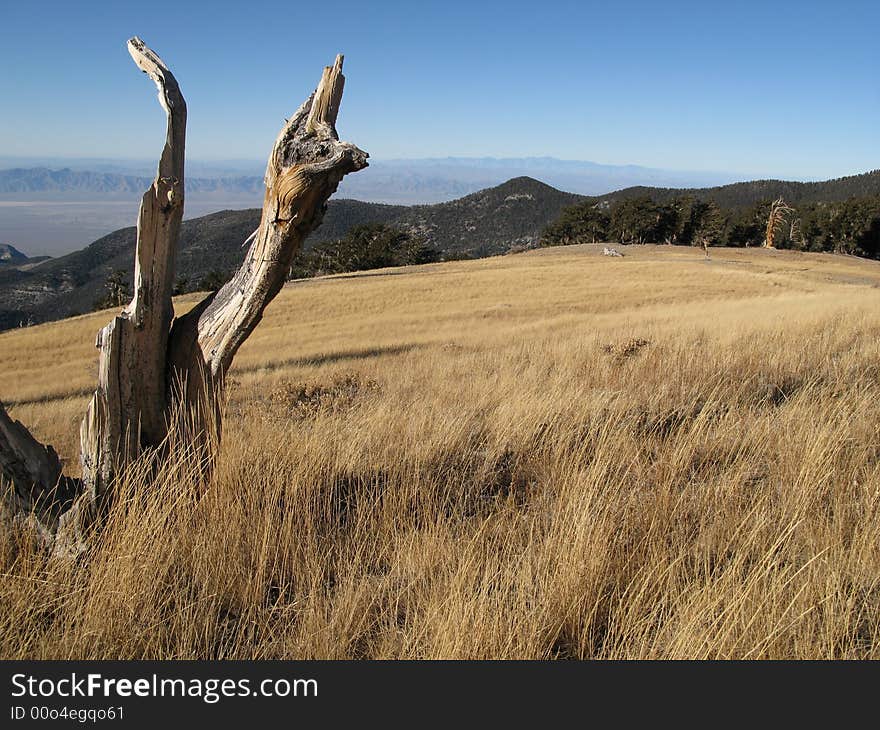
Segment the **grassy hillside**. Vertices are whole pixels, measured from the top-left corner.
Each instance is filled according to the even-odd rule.
[[[581,196],[562,192],[530,178],[519,178],[449,203],[408,207],[376,204],[350,200],[331,200],[323,223],[309,238],[306,245],[342,238],[353,226],[365,223],[387,223],[423,236],[428,246],[449,255],[480,256],[504,252],[513,247],[536,243],[542,228],[558,216],[564,207],[582,200]],[[104,283],[115,270],[126,271],[130,282],[133,275],[136,228],[130,227],[110,233],[83,249],[51,260],[27,272],[7,273],[0,271],[0,330],[16,327],[23,321],[45,322],[90,311],[104,292]],[[211,272],[231,272],[239,266],[247,249],[241,245],[258,226],[260,211],[253,209],[221,212],[184,221],[181,231],[177,269],[181,278],[194,285]]]
[[[154,492],[119,501],[85,571],[67,572],[6,531],[0,544],[0,656],[101,658],[268,657],[736,657],[880,657],[880,380],[880,264],[845,257],[738,249],[714,250],[708,263],[691,248],[629,247],[624,258],[604,258],[595,246],[574,246],[505,257],[319,279],[287,285],[232,367],[222,455],[212,482],[200,493],[180,459],[167,465]],[[95,374],[94,334],[111,314],[106,312],[0,335],[0,400],[70,463],[76,452],[76,432]]]
[[[824,182],[804,183],[774,180],[761,180],[703,189],[633,187],[594,198],[563,192],[529,177],[515,178],[499,185],[444,204],[410,206],[386,205],[341,199],[331,201],[323,224],[312,234],[306,245],[342,238],[354,225],[383,222],[424,237],[428,247],[439,251],[446,257],[481,257],[532,246],[537,242],[544,227],[558,219],[566,207],[579,203],[615,202],[647,197],[661,204],[686,194],[717,203],[723,209],[741,209],[781,195],[792,205],[844,201],[856,196],[880,196],[880,170]],[[85,248],[20,272],[0,271],[0,331],[29,321],[44,322],[89,311],[104,293],[104,283],[115,270],[127,271],[130,281],[133,271],[135,227],[126,228],[108,234]],[[241,244],[259,223],[258,209],[219,212],[183,222],[177,272],[192,287],[213,272],[224,273],[236,269],[245,254]]]

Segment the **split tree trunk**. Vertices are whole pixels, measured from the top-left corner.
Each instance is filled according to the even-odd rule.
[[[10,418],[0,403],[0,471],[13,512],[36,523],[41,535],[63,553],[81,553],[90,528],[96,525],[112,499],[115,476],[141,454],[161,454],[173,419],[185,412],[190,438],[203,454],[219,441],[218,401],[225,375],[237,351],[261,319],[265,308],[281,289],[294,256],[309,233],[321,222],[328,200],[345,174],[367,167],[367,154],[353,145],[339,141],[335,126],[343,91],[342,55],[324,73],[316,90],[283,127],[270,154],[265,178],[266,188],[261,221],[242,265],[232,280],[185,315],[174,319],[171,295],[178,238],[183,212],[186,105],[176,80],[165,63],[136,37],[127,46],[136,64],[155,81],[167,119],[166,140],[155,181],[142,199],[138,221],[134,295],[131,303],[98,334],[96,345],[100,351],[98,385],[81,426],[82,479],[64,477],[56,452],[36,441],[22,424]],[[206,470],[210,468],[211,458],[201,460]]]
[[[775,249],[775,240],[777,231],[784,222],[787,216],[794,212],[794,209],[788,206],[781,196],[771,204],[771,206],[765,232],[765,238],[763,248]]]

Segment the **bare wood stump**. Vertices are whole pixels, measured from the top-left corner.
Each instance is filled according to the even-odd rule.
[[[260,321],[264,310],[282,287],[293,258],[310,232],[321,223],[328,199],[346,174],[367,167],[367,154],[350,143],[340,142],[335,127],[344,87],[341,55],[324,70],[317,88],[283,127],[269,156],[261,221],[244,261],[232,280],[188,313],[175,319],[171,297],[180,226],[183,214],[186,105],[177,82],[167,65],[137,37],[127,45],[134,62],[155,82],[167,120],[166,139],[155,180],[143,196],[138,219],[134,294],[131,302],[98,334],[99,364],[98,385],[80,428],[82,479],[64,477],[56,452],[40,443],[0,405],[0,471],[9,508],[37,523],[39,531],[58,553],[79,553],[84,549],[89,530],[96,526],[113,497],[114,480],[134,459],[162,453],[172,424],[183,419],[191,440],[208,456],[220,438],[219,401],[225,376],[238,349]],[[212,459],[199,459],[207,476]]]

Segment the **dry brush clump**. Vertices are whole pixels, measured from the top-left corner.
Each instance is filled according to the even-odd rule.
[[[603,345],[602,350],[606,354],[615,356],[619,359],[623,359],[634,356],[640,352],[645,347],[651,344],[648,340],[635,337],[621,343],[610,343]]]

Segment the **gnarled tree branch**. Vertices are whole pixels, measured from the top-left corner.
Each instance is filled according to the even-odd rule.
[[[224,375],[238,349],[261,319],[264,309],[282,287],[293,258],[307,236],[322,220],[327,200],[346,174],[367,167],[367,154],[351,144],[339,141],[335,127],[344,85],[342,70],[343,56],[339,55],[332,67],[326,67],[316,91],[299,109],[282,129],[269,156],[265,179],[266,189],[260,224],[243,264],[233,278],[211,298],[174,323],[169,360],[177,370],[192,374],[198,369],[213,382]]]

